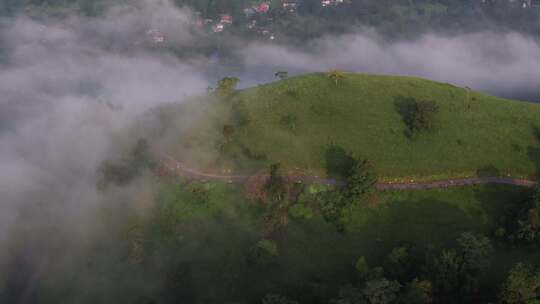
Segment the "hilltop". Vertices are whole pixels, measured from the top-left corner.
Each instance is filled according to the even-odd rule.
[[[234,159],[237,168],[246,170],[277,162],[288,169],[297,169],[313,174],[324,174],[329,155],[328,150],[336,147],[372,162],[380,178],[387,180],[420,179],[425,180],[487,175],[495,175],[533,178],[540,164],[540,105],[509,100],[490,96],[464,88],[413,77],[389,76],[345,73],[337,84],[324,73],[316,73],[287,79],[239,91],[222,102],[230,104],[232,111],[229,134],[222,152]],[[411,135],[401,114],[403,105],[416,101],[433,101],[439,109],[432,129]]]

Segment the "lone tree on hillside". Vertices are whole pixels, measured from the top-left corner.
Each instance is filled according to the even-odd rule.
[[[408,97],[410,98],[399,98],[395,103],[396,109],[401,116],[408,129],[410,135],[416,132],[428,131],[435,127],[437,113],[439,112],[439,108],[435,101],[429,100],[418,100]]]
[[[217,94],[222,97],[227,97],[233,93],[236,89],[237,84],[240,82],[240,79],[236,77],[225,77],[218,81],[218,86],[216,90]]]
[[[275,77],[280,79],[282,80],[286,78],[288,78],[288,72],[286,71],[277,71],[274,75]]]
[[[336,86],[337,86],[339,81],[345,78],[345,74],[344,73],[340,71],[335,69],[332,69],[327,72],[327,76],[334,81]]]

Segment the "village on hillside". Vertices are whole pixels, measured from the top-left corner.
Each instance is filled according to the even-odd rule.
[[[229,30],[234,23],[235,27],[242,29],[250,35],[259,39],[271,41],[278,38],[273,28],[274,23],[276,16],[283,16],[283,14],[293,18],[298,15],[299,9],[303,3],[302,0],[280,0],[278,5],[272,7],[271,3],[266,1],[256,2],[249,6],[244,8],[241,20],[236,20],[231,13],[224,13],[216,17],[205,16],[200,12],[196,12],[196,17],[194,23],[196,27],[213,35],[219,35]],[[498,5],[508,5],[514,7],[520,7],[524,9],[540,9],[540,0],[507,0],[503,1],[491,0],[474,0],[478,6],[486,7]],[[159,28],[152,28],[147,31],[147,36],[149,41],[154,44],[163,44],[167,42],[166,34],[162,32]],[[349,5],[353,2],[350,0],[319,0],[321,10],[337,8],[343,5]],[[279,10],[279,14],[275,13]]]
[[[265,40],[276,40],[276,35],[273,30],[273,16],[270,12],[275,9],[279,9],[291,16],[297,15],[301,0],[281,0],[279,7],[271,7],[270,2],[259,2],[243,9],[243,13],[244,19],[242,20],[247,31],[255,36]],[[197,11],[197,16],[195,22],[195,26],[212,34],[219,34],[224,32],[236,22],[232,14],[221,14],[218,19],[207,18]],[[147,30],[148,39],[155,44],[161,44],[167,41],[165,33],[156,28]],[[322,8],[330,8],[352,3],[348,0],[320,0],[320,4]]]

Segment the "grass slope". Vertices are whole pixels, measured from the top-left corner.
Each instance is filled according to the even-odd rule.
[[[498,174],[523,177],[535,174],[540,163],[538,128],[540,124],[540,105],[507,100],[486,95],[451,85],[410,77],[386,76],[347,73],[337,85],[323,73],[296,77],[240,91],[232,99],[238,126],[234,135],[224,149],[225,153],[234,154],[237,159],[239,150],[252,159],[254,155],[264,159],[264,163],[279,162],[289,169],[297,167],[315,174],[321,174],[325,165],[325,152],[329,145],[335,144],[373,162],[382,179],[438,179],[452,177],[475,176],[479,170],[488,167],[495,168]],[[434,100],[440,108],[436,130],[409,138],[404,135],[406,127],[396,108],[396,104],[410,97],[420,100]]]

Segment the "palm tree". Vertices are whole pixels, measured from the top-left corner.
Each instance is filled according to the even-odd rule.
[[[345,74],[341,71],[334,69],[332,69],[327,72],[327,76],[333,80],[337,87],[339,80],[345,78]]]

